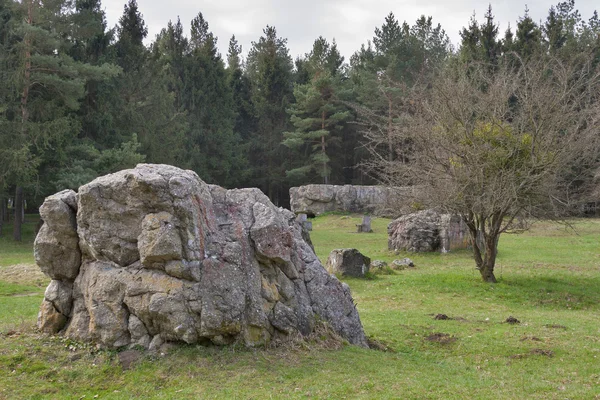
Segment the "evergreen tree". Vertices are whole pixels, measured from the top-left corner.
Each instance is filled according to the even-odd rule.
[[[553,5],[549,11],[547,19],[543,27],[544,40],[549,52],[553,54],[555,53],[564,46],[567,40],[567,36],[564,27],[563,21],[558,14]]]
[[[242,70],[242,58],[241,60],[242,47],[239,43],[233,34],[229,42],[227,58],[227,68],[231,71],[238,70]]]
[[[102,10],[100,0],[75,0],[75,8],[72,17],[72,44],[69,53],[75,60],[93,64],[98,64],[106,59],[106,54],[114,35],[113,30],[107,31],[107,25],[104,11]]]
[[[227,58],[228,62],[227,70],[229,85],[233,98],[233,107],[235,114],[234,132],[240,137],[241,141],[240,146],[243,146],[242,151],[247,154],[248,147],[248,143],[252,134],[256,130],[251,95],[251,84],[243,69],[243,64],[241,56],[242,48],[238,43],[234,35],[230,40]],[[250,176],[245,176],[246,180]],[[244,184],[249,183],[245,180]]]
[[[533,21],[529,15],[529,9],[526,8],[524,16],[520,18],[517,27],[515,43],[515,51],[524,58],[528,58],[537,53],[541,50],[541,31],[538,25]]]
[[[44,163],[58,168],[67,161],[65,147],[77,137],[80,125],[73,112],[79,108],[86,81],[90,79],[101,79],[118,74],[118,70],[110,66],[96,67],[76,61],[70,56],[69,30],[72,25],[72,14],[67,1],[56,0],[40,3],[33,0],[27,0],[21,3],[15,3],[15,23],[9,31],[3,58],[6,68],[3,72],[8,80],[2,82],[5,101],[2,114],[3,140],[8,146],[2,149],[2,164],[6,166],[8,172],[1,175],[15,188],[15,214],[20,215],[22,211],[24,188],[29,189]],[[20,218],[15,218],[14,239],[21,240]],[[42,168],[45,178],[41,182],[48,182],[49,169]]]
[[[244,174],[247,169],[245,158],[238,134],[234,131],[235,117],[234,100],[225,66],[216,46],[216,39],[209,29],[208,23],[200,12],[191,22],[190,53],[186,60],[186,75],[185,106],[189,115],[189,162],[193,169],[205,180],[225,186],[237,186],[244,178]]]
[[[7,164],[10,157],[10,152],[14,150],[14,143],[11,143],[12,138],[12,134],[8,134],[13,127],[13,121],[17,115],[14,105],[9,107],[13,100],[16,92],[13,85],[6,84],[14,80],[15,59],[11,54],[11,48],[14,44],[15,39],[11,32],[11,28],[16,21],[13,11],[13,4],[12,0],[0,0],[0,235],[2,235],[4,223],[8,221],[9,215],[7,204],[9,195],[8,193],[9,187],[8,177],[11,172],[11,165]]]
[[[386,17],[384,23],[381,28],[377,27],[375,29],[375,35],[373,39],[373,43],[375,47],[376,52],[381,55],[390,55],[394,53],[404,36],[402,30],[398,21],[391,11]]]
[[[350,117],[350,112],[339,103],[338,94],[341,87],[341,79],[340,68],[343,63],[343,58],[339,53],[334,42],[331,46],[324,37],[320,37],[314,42],[312,52],[306,55],[306,69],[310,76],[310,82],[295,87],[294,94],[296,101],[288,110],[291,115],[291,121],[296,130],[284,133],[284,145],[293,149],[305,148],[306,157],[300,157],[303,161],[301,166],[286,171],[287,176],[294,181],[301,182],[311,172],[317,172],[325,184],[329,184],[331,171],[331,158],[332,146],[341,144],[341,139],[338,135],[344,124]]]
[[[510,24],[509,24],[502,41],[502,50],[503,54],[506,54],[512,51],[514,51],[514,35],[511,28]]]
[[[369,59],[370,54],[366,51],[361,55],[354,55],[352,78],[355,84],[356,98],[369,112],[361,117],[368,120],[362,122],[369,126],[387,126],[387,143],[381,145],[387,148],[387,158],[390,162],[399,157],[398,150],[393,148],[392,143],[394,119],[399,118],[397,105],[403,103],[407,89],[417,82],[426,80],[428,75],[445,60],[450,51],[450,44],[449,39],[440,25],[434,25],[431,17],[421,16],[412,27],[405,22],[401,26],[390,12],[381,28],[376,28],[373,42],[376,44],[372,60],[372,66],[367,66],[369,61],[361,63],[366,64],[357,68],[357,61]]]
[[[118,40],[116,45],[117,53],[117,59],[120,66],[127,72],[138,70],[142,67],[145,60],[147,51],[142,41],[147,37],[148,31],[143,16],[140,12],[136,0],[131,0],[125,5],[123,15],[119,18],[118,33]]]
[[[284,172],[287,168],[287,160],[285,148],[282,144],[283,136],[289,125],[289,118],[286,110],[292,102],[293,98],[292,76],[293,64],[287,48],[287,40],[279,37],[274,27],[268,26],[263,31],[264,35],[256,42],[252,42],[252,47],[247,58],[247,74],[252,84],[252,99],[257,125],[257,129],[251,140],[251,163],[254,174],[253,180],[270,198],[276,204],[283,203],[288,195],[288,186]]]
[[[491,4],[490,4],[484,17],[486,22],[480,26],[480,40],[483,52],[483,59],[490,64],[496,64],[499,55],[501,51],[501,44],[497,39],[499,27],[494,21]]]
[[[156,39],[152,47],[152,61],[160,64],[170,93],[174,96],[174,106],[180,113],[184,108],[184,93],[186,85],[186,58],[190,53],[189,41],[185,35],[182,24],[179,17],[174,25],[170,20],[166,29],[163,29]]]
[[[468,27],[464,28],[460,31],[461,43],[459,52],[463,62],[469,62],[475,60],[480,60],[481,56],[480,55],[481,31],[474,12],[470,19]]]

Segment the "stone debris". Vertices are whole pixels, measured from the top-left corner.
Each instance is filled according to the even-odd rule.
[[[391,264],[391,268],[395,270],[402,270],[415,267],[414,263],[413,262],[410,258],[403,258],[405,259],[397,260],[393,260]]]
[[[386,262],[382,260],[372,260],[370,264],[370,270],[375,270],[382,269],[388,266],[387,262]]]

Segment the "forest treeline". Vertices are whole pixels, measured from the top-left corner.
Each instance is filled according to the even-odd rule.
[[[317,37],[310,53],[292,59],[285,39],[279,36],[274,26],[266,26],[245,57],[234,35],[230,38],[227,55],[218,53],[217,40],[201,12],[191,20],[189,33],[185,31],[179,18],[166,25],[150,44],[146,45],[148,30],[136,0],[129,0],[116,27],[108,28],[100,0],[0,0],[0,194],[4,221],[9,203],[17,211],[26,198],[32,208],[51,193],[68,188],[74,189],[96,177],[144,162],[170,164],[196,171],[203,180],[227,187],[260,187],[276,204],[286,205],[290,186],[310,183],[365,184],[374,182],[360,166],[370,155],[363,145],[364,131],[391,129],[398,123],[397,104],[405,102],[407,88],[418,81],[423,82],[442,65],[464,68],[477,61],[493,66],[501,55],[512,52],[523,58],[549,56],[569,59],[580,53],[599,53],[600,21],[596,12],[587,20],[580,15],[573,0],[558,3],[549,9],[545,21],[535,22],[526,9],[514,26],[502,33],[490,7],[482,17],[473,16],[460,33],[462,43],[454,50],[444,29],[425,15],[413,23],[401,22],[391,12],[374,31],[373,39],[363,45],[347,60],[340,54],[334,39]],[[391,143],[381,143],[389,159],[402,157]]]

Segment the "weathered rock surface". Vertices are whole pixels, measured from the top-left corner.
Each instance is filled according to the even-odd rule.
[[[393,260],[391,264],[391,268],[395,270],[402,270],[415,267],[414,263],[413,262],[410,258],[403,258],[405,259],[397,260]]]
[[[445,252],[462,248],[467,248],[469,244],[469,240],[468,231],[466,226],[459,217],[452,216],[448,214],[441,214],[433,210],[424,210],[401,217],[391,222],[388,226],[388,249],[399,251],[422,252],[433,252],[438,251]]]
[[[333,249],[331,252],[326,263],[326,270],[332,274],[340,274],[344,276],[359,277],[364,277],[369,270],[371,262],[370,258],[363,255],[356,249]]]
[[[382,260],[372,260],[370,264],[370,270],[379,270],[384,268],[388,266],[387,262],[386,262]]]
[[[43,225],[36,238],[34,248],[34,256],[37,264],[46,275],[53,279],[59,280],[64,279],[73,279],[77,276],[81,262],[81,254],[78,244],[76,217],[77,210],[76,193],[71,190],[66,190],[48,197],[40,208],[40,215],[43,220],[48,222]]]
[[[291,210],[297,214],[302,213],[312,215],[317,215],[327,212],[347,212],[367,214],[384,217],[395,217],[410,210],[410,201],[408,196],[414,189],[410,187],[399,187],[395,188],[380,186],[330,185],[314,184],[290,188],[290,194]]]
[[[228,344],[238,341],[252,347],[276,339],[285,339],[294,333],[309,334],[319,319],[327,322],[339,334],[353,344],[367,346],[366,339],[348,287],[340,282],[323,268],[310,245],[303,238],[302,229],[290,211],[276,208],[263,193],[256,189],[229,190],[205,184],[195,173],[164,165],[139,164],[136,168],[101,177],[79,188],[79,192],[62,192],[48,198],[41,209],[44,226],[36,239],[35,252],[38,265],[53,280],[47,290],[38,319],[38,327],[49,333],[60,332],[76,340],[93,341],[106,348],[137,345],[156,349],[167,342]]]

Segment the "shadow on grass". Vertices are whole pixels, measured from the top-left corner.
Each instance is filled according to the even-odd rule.
[[[600,277],[556,276],[524,277],[522,276],[513,276],[503,279],[499,286],[505,288],[504,293],[510,295],[510,301],[521,303],[527,303],[539,307],[543,307],[558,308],[580,310],[600,309]]]
[[[406,273],[390,275],[378,275],[376,280],[371,281],[373,286],[369,288],[367,282],[356,279],[351,281],[351,286],[359,292],[367,292],[389,290],[385,295],[391,295],[395,292],[399,293],[409,290],[419,293],[427,293],[434,298],[436,294],[454,297],[458,296],[468,301],[481,302],[490,302],[531,307],[545,307],[554,309],[591,310],[600,309],[600,276],[584,276],[547,270],[544,275],[540,274],[536,276],[524,275],[517,273],[504,274],[497,284],[490,284],[482,281],[477,270],[470,274],[464,269],[447,269],[433,274]]]

